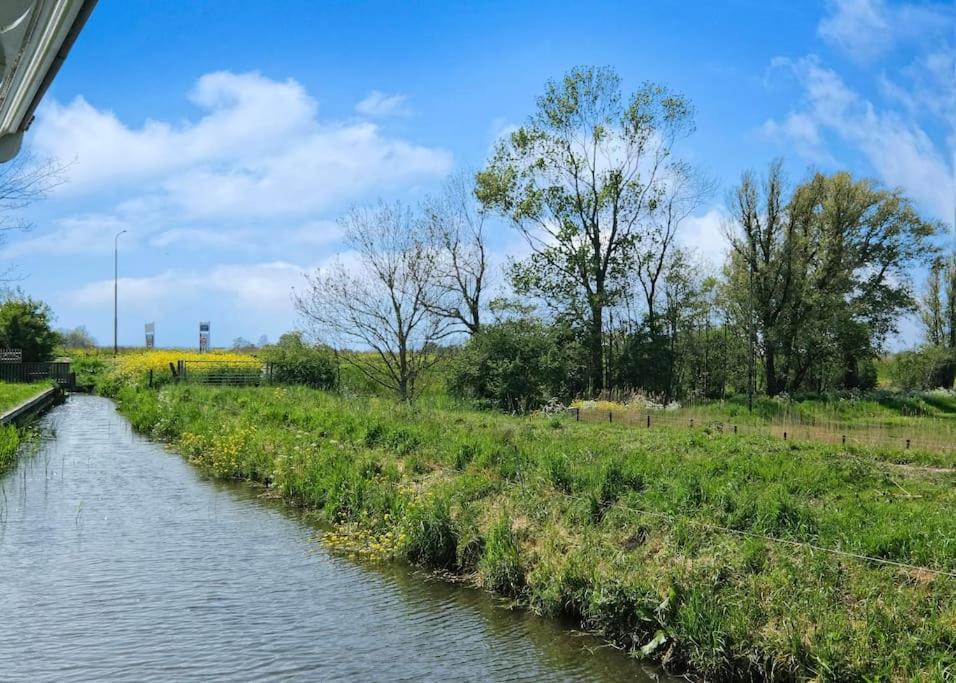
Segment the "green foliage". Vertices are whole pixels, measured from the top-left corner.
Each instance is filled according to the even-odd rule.
[[[335,389],[339,384],[339,366],[334,353],[326,347],[309,345],[304,341],[300,332],[291,332],[282,335],[276,345],[263,349],[259,356],[266,362],[271,364],[272,380],[278,383],[304,385],[324,389]]]
[[[474,400],[481,404],[511,412],[523,412],[534,409],[555,398],[566,402],[583,387],[582,353],[573,335],[566,329],[531,319],[516,319],[483,326],[465,345],[452,361],[448,374],[449,389],[455,395]]]
[[[9,425],[0,425],[0,474],[5,472],[15,463],[17,450],[20,444],[19,433],[16,427]]]
[[[632,269],[653,239],[644,239],[663,218],[663,207],[670,202],[672,190],[687,178],[686,167],[672,157],[674,141],[693,130],[691,106],[686,99],[659,84],[647,83],[625,98],[619,76],[612,69],[582,66],[571,69],[562,79],[548,82],[528,123],[499,144],[487,168],[478,174],[476,194],[484,206],[506,216],[526,237],[532,253],[528,259],[512,264],[511,279],[516,292],[539,298],[579,328],[586,329],[590,388],[598,392],[604,387],[603,328],[607,308],[619,304],[632,285]],[[669,239],[655,242],[655,255],[665,253]]]
[[[97,386],[104,377],[110,366],[110,362],[107,356],[94,349],[79,351],[74,350],[70,351],[71,370],[75,373],[77,385],[82,387],[89,386]]]
[[[869,365],[886,336],[893,330],[898,316],[914,307],[911,275],[913,268],[933,254],[931,240],[940,226],[922,219],[909,199],[896,190],[888,190],[869,180],[857,180],[844,171],[829,175],[818,173],[785,194],[781,163],[773,163],[763,183],[746,173],[734,194],[734,229],[731,256],[726,268],[726,292],[740,332],[759,346],[766,392],[771,395],[805,389],[868,388],[875,384],[875,370]]]
[[[927,346],[919,349],[897,353],[893,358],[891,368],[892,380],[897,387],[907,391],[940,388],[953,388],[956,381],[956,349],[937,346]]]
[[[0,381],[0,414],[38,394],[50,386],[44,383],[38,384],[4,383]],[[15,425],[0,425],[0,475],[15,464],[18,448],[21,442],[21,433]]]
[[[58,335],[51,327],[53,315],[49,305],[21,294],[16,293],[5,299],[0,305],[0,348],[19,349],[23,351],[23,361],[28,362],[46,361],[50,359],[59,341]]]
[[[525,582],[518,543],[513,530],[511,519],[507,516],[503,516],[490,527],[486,538],[484,551],[478,566],[483,584],[492,590],[511,597],[518,597],[523,590]]]

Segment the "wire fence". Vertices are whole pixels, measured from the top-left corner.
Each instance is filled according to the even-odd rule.
[[[624,424],[638,428],[651,429],[662,426],[687,429],[705,429],[709,431],[740,434],[755,434],[795,441],[806,441],[895,450],[917,450],[945,453],[956,453],[956,420],[910,417],[899,423],[883,422],[842,421],[802,417],[798,419],[776,418],[760,423],[744,419],[737,421],[715,418],[711,415],[682,412],[630,410],[607,410],[573,407],[567,410],[576,421],[594,423]]]
[[[273,375],[273,369],[272,364],[253,360],[180,360],[177,365],[177,369],[174,374],[176,381],[186,381],[219,386],[256,386],[270,383]]]

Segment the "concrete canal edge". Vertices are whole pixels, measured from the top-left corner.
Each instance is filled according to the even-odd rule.
[[[0,417],[0,425],[6,425],[11,424],[19,426],[24,424],[64,398],[63,391],[58,387],[50,387],[37,395],[4,412]]]

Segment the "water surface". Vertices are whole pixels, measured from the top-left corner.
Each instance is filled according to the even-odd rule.
[[[283,506],[264,503],[252,488],[210,482],[177,456],[133,432],[108,399],[76,395],[43,417],[39,425],[46,435],[35,454],[24,458],[0,482],[0,679],[7,681],[355,680],[360,681],[592,681],[651,680],[639,664],[590,637],[570,635],[563,625],[517,610],[508,610],[486,593],[433,581],[406,568],[364,566],[328,553],[313,540],[317,529]]]

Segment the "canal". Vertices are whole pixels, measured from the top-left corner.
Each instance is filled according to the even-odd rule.
[[[108,399],[76,395],[40,419],[41,440],[0,483],[0,681],[158,680],[559,681],[652,680],[639,664],[593,638],[569,633],[566,625],[507,608],[487,593],[434,581],[406,567],[365,565],[327,553],[315,539],[320,530],[286,507],[265,501],[251,487],[211,482],[176,455],[134,432]]]

